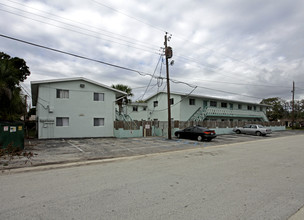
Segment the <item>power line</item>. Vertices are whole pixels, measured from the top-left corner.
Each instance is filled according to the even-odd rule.
[[[167,78],[159,76],[158,77],[148,73],[126,67],[121,66],[119,65],[113,64],[99,60],[94,59],[79,55],[71,53],[56,49],[37,44],[26,41],[19,39],[7,36],[7,35],[0,34],[0,38],[1,37],[16,41],[26,44],[44,49],[63,54],[67,55],[86,60],[90,61],[95,62],[117,68],[137,73],[142,76],[150,76],[157,79],[158,80],[163,80]],[[183,84],[196,89],[197,88],[201,88],[209,90],[216,91],[224,93],[232,94],[240,96],[248,97],[253,98],[264,99],[260,97],[258,97],[245,95],[237,93],[221,90],[204,87],[195,85],[185,82],[177,80],[175,80],[171,78],[170,81],[177,84]]]
[[[129,44],[126,44],[109,39],[103,38],[102,37],[86,33],[76,30],[71,29],[66,27],[59,26],[55,24],[50,23],[32,18],[22,15],[9,11],[8,11],[4,9],[0,9],[2,11],[31,20],[45,24],[59,28],[66,30],[83,35],[99,39],[108,41],[114,43],[124,46],[129,47],[143,51],[144,51],[155,54],[159,54],[155,48],[145,47],[139,47],[133,46]],[[61,23],[65,25],[70,25],[68,26],[76,27],[83,30],[97,34],[99,34],[103,35],[107,37],[116,38],[111,36],[99,33],[95,31],[94,31],[79,27],[56,20],[48,18],[50,20],[52,20]],[[137,42],[135,41],[131,42],[131,41],[124,40],[116,37],[117,40],[124,41],[128,43],[135,44],[132,42]],[[46,17],[38,15],[36,16],[38,16],[46,18]],[[25,12],[28,13],[30,12]]]
[[[67,52],[60,50],[52,48],[37,44],[26,41],[19,39],[7,36],[7,35],[0,34],[0,36],[5,38],[9,39],[23,43],[33,46],[38,47],[55,52],[64,54],[82,59],[91,61],[114,67],[133,72],[139,73],[139,74],[144,76],[146,75],[150,75],[152,74],[145,73],[140,71],[125,67],[117,65],[102,61],[90,58],[72,53]]]
[[[219,54],[219,52],[214,50],[214,49],[209,48],[196,43],[188,39],[188,38],[186,39],[182,37],[179,37],[175,35],[176,38],[178,38],[183,41],[189,42],[200,47],[204,48],[207,50],[212,51],[212,53],[220,55],[220,56],[228,58],[235,61],[246,65],[252,67],[250,68],[261,70],[261,68],[259,68],[248,63],[243,61],[243,60],[238,59],[231,56],[226,55],[222,54]],[[143,21],[143,19],[139,19],[114,8],[99,2],[95,0],[90,0],[115,12],[123,15],[139,22],[154,28],[163,32],[167,33],[168,32],[163,29],[158,27],[147,22]],[[228,76],[234,78],[236,77],[230,76]],[[265,70],[264,68],[263,70]]]
[[[127,17],[132,19],[149,26],[157,30],[163,32],[167,32],[161,28],[151,24],[147,22],[130,15],[114,8],[109,6],[105,4],[95,0],[90,0],[92,1],[99,5],[100,5],[109,9],[115,12],[123,15]]]
[[[166,33],[168,32],[161,28],[160,28],[145,21],[142,20],[144,19],[139,19],[135,17],[125,13],[121,11],[109,6],[105,4],[95,0],[90,0],[115,12],[123,15],[139,22],[144,24],[161,31]],[[175,37],[180,39],[180,40],[189,42],[195,45],[197,45],[208,50],[214,52],[212,53],[218,54],[218,52],[213,49],[205,47],[192,41],[189,41],[188,37],[187,39],[180,37],[179,37],[175,35]],[[222,56],[231,59],[240,63],[242,63],[252,67],[256,69],[260,69],[256,67],[243,61],[227,55],[220,54],[220,56]]]
[[[159,59],[155,68],[154,73],[153,71],[153,76],[151,76],[151,78],[142,96],[139,97],[142,97],[137,99],[143,99],[152,81],[152,79],[153,79],[156,72],[156,71],[161,59],[162,59],[162,55],[160,55]]]
[[[145,49],[137,47],[132,46],[127,44],[123,44],[112,40],[106,39],[96,36],[91,35],[81,32],[62,27],[52,24],[41,21],[31,18],[26,17],[12,12],[1,9],[0,10],[19,16],[39,22],[50,25],[67,30],[71,31],[88,36],[105,40],[125,46],[155,54],[160,54],[146,49],[147,48],[153,50],[155,48],[145,47]],[[0,3],[2,5],[9,7],[28,13],[61,23],[67,25],[91,32],[99,34],[101,33],[84,28],[73,25],[54,19],[29,12],[10,6],[3,4]],[[147,25],[152,26],[154,26],[140,19],[138,19],[132,16],[127,15],[127,14],[113,8],[102,3],[92,0],[96,3],[108,8],[118,13],[120,13]],[[67,20],[74,22],[73,20],[54,15],[54,14],[50,13],[27,6],[25,4],[14,2],[16,1],[9,0],[8,1],[39,11]],[[106,34],[102,34],[103,35],[107,37],[115,38],[118,40],[133,44],[133,42],[135,42],[147,45],[147,43],[141,42],[130,38],[128,39],[135,40],[131,42],[117,37],[110,36]],[[180,55],[179,57],[196,63],[200,65],[204,65],[197,61],[192,58]],[[211,66],[204,66],[208,68],[215,72],[224,76],[233,77],[231,78],[236,78],[236,77],[229,75],[224,75],[224,74],[217,71],[215,70],[218,68],[209,67]],[[225,56],[236,61],[241,62],[245,64],[249,65],[251,65],[242,61],[234,58],[230,56]],[[207,48],[201,45],[194,43],[195,44],[212,51],[213,53],[217,53],[217,51],[212,50],[214,49]],[[77,23],[88,26],[90,25],[78,22]],[[127,38],[129,38],[125,36],[121,35],[120,36]],[[113,32],[106,32],[114,34]],[[182,38],[176,37],[180,39]],[[104,31],[106,30],[101,30]]]
[[[191,95],[197,87],[194,87],[189,93],[184,96],[186,97],[184,97],[178,102],[172,105],[172,107],[173,107],[178,104],[180,103]],[[157,112],[168,110],[168,108],[164,108],[166,109],[155,110],[154,108],[152,112],[154,111]]]
[[[139,44],[147,45],[147,44],[154,47],[158,47],[158,45],[154,45],[150,43],[144,42],[137,39],[131,38],[127,36],[99,28],[86,23],[84,23],[70,19],[60,16],[57,15],[52,13],[32,7],[25,5],[27,4],[22,4],[22,3],[10,0],[6,0],[13,3],[18,4],[24,7],[35,10],[36,11],[41,12],[48,15],[54,16],[61,19],[71,22],[79,24],[84,26],[93,28],[100,31],[119,36],[123,38],[127,38],[128,39],[132,42],[141,43]],[[50,19],[49,17],[46,17],[42,16],[45,18]],[[39,16],[41,16],[33,13],[32,14]],[[12,7],[13,6],[9,6],[5,5],[8,7]],[[114,37],[112,36],[108,36],[112,38]],[[29,13],[31,12],[28,12],[24,11],[24,12]],[[76,26],[74,27],[78,27],[80,26]],[[57,21],[59,22],[61,22],[62,21]],[[102,33],[97,32],[100,34]],[[17,9],[20,10],[22,9]],[[107,36],[109,35],[104,35]],[[121,38],[116,38],[119,39]],[[3,3],[2,5],[4,5]],[[54,20],[56,21],[58,20]],[[70,25],[69,23],[68,25]]]
[[[264,87],[272,87],[285,88],[289,88],[288,86],[274,85],[269,85],[257,84],[241,83],[227,82],[223,81],[219,81],[205,80],[201,80],[199,81],[209,82],[223,84],[230,84],[234,85],[247,86]]]
[[[217,68],[212,67],[208,65],[205,65],[194,59],[186,56],[178,55],[176,55],[174,56],[178,58],[179,57],[186,60],[193,62],[199,65],[200,66],[202,66],[211,70],[211,71],[216,72]],[[238,78],[231,75],[226,75],[222,73],[220,73],[218,74],[231,78],[239,79]]]
[[[261,70],[255,66],[254,66],[243,61],[233,57],[227,55],[221,54],[219,54],[219,52],[214,50],[214,49],[209,48],[201,45],[202,44],[198,44],[190,40],[185,38],[179,37],[175,35],[175,37],[185,42],[189,42],[193,44],[202,47],[200,48],[205,48],[207,50],[212,51],[212,53],[217,54],[220,56],[228,58],[237,62],[245,64],[252,67],[256,69],[257,69]]]

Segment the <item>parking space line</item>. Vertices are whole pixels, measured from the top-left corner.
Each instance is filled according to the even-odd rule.
[[[82,149],[73,144],[68,141],[66,142],[80,151],[83,152],[84,152]]]

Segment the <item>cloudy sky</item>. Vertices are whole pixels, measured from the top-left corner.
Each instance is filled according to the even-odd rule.
[[[168,45],[172,47],[174,64],[170,67],[171,91],[204,95],[254,102],[260,102],[262,98],[279,97],[287,100],[291,99],[292,82],[295,81],[296,99],[304,99],[304,0],[298,0],[189,0],[185,1],[167,0],[140,1],[136,0],[82,0],[0,0],[0,34],[6,36],[96,60],[135,70],[130,71],[50,51],[0,36],[0,49],[11,56],[25,59],[32,75],[22,85],[30,92],[30,81],[74,77],[85,77],[110,86],[117,83],[129,85],[133,90],[134,96],[133,100],[144,99],[158,91],[165,91],[165,61],[163,56],[164,36],[166,31],[170,37]]]

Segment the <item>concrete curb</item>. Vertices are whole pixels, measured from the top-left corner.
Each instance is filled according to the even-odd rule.
[[[290,220],[303,220],[304,218],[304,205],[303,207],[299,209],[296,213],[289,218],[287,219]]]
[[[0,174],[12,174],[29,172],[40,171],[44,171],[54,169],[66,168],[80,166],[87,165],[91,165],[103,163],[108,163],[116,161],[141,158],[144,157],[148,156],[146,155],[138,155],[136,156],[126,157],[122,157],[106,159],[102,159],[90,160],[74,162],[66,163],[59,162],[57,163],[45,165],[39,165],[34,167],[16,168],[4,170],[1,171]]]

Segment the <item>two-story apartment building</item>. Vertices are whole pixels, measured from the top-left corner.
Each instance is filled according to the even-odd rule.
[[[186,121],[195,121],[212,120],[223,121],[227,120],[232,121],[267,121],[266,112],[267,105],[249,102],[212,97],[192,94],[190,95],[178,93],[170,93],[171,103],[171,117],[173,120]],[[146,99],[146,103],[134,103],[130,104],[124,109],[124,113],[130,115],[133,120],[152,120],[167,121],[167,92],[159,92]]]
[[[36,106],[36,110],[38,135],[38,139],[57,138],[102,137],[114,137],[113,122],[115,119],[115,100],[120,97],[127,95],[125,93],[94,81],[85,78],[79,77],[77,78],[57,79],[53,80],[33,81],[31,83],[32,101],[33,106]]]

